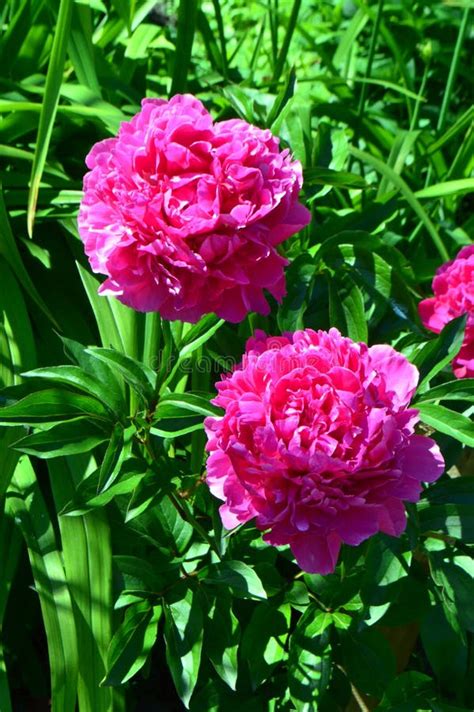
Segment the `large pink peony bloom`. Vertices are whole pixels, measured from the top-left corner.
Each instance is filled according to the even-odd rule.
[[[419,313],[425,327],[438,334],[448,322],[457,317],[467,313],[468,317],[463,343],[461,349],[453,361],[453,372],[457,378],[474,377],[474,245],[463,247],[455,259],[442,265],[437,271],[432,284],[434,296],[419,302]]]
[[[279,301],[285,294],[284,267],[288,262],[275,250],[278,244],[304,227],[310,220],[310,212],[297,201],[302,182],[302,170],[299,162],[292,160],[288,150],[279,151],[279,140],[267,130],[262,130],[241,120],[214,122],[200,101],[189,95],[177,95],[170,100],[144,99],[141,111],[129,122],[121,124],[118,137],[98,142],[85,159],[90,172],[84,177],[84,196],[79,215],[79,230],[93,270],[108,276],[99,293],[114,296],[138,311],[158,311],[165,318],[195,322],[205,313],[214,312],[231,322],[239,322],[250,310],[265,314],[270,311],[262,290],[267,290]]]
[[[207,482],[213,494],[225,502],[220,509],[224,526],[230,529],[255,517],[258,528],[266,531],[265,540],[274,545],[289,544],[301,568],[309,572],[328,573],[334,570],[342,541],[355,546],[379,531],[398,537],[405,528],[406,520],[403,500],[417,502],[422,489],[421,482],[434,482],[444,471],[444,460],[433,439],[414,433],[418,412],[407,407],[418,382],[418,370],[391,347],[382,344],[370,347],[343,337],[335,328],[326,332],[307,329],[279,337],[267,337],[259,331],[248,342],[242,365],[217,384],[218,395],[213,402],[226,410],[222,418],[206,418],[209,456]]]

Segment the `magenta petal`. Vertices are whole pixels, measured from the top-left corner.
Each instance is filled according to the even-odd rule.
[[[356,546],[377,532],[379,528],[377,518],[377,506],[365,506],[360,508],[355,507],[339,513],[335,521],[335,528],[337,533],[344,542],[351,545]]]
[[[339,536],[333,532],[323,535],[311,535],[294,538],[291,542],[291,549],[296,559],[299,566],[305,571],[309,573],[316,573],[324,575],[332,573],[336,566],[341,544],[341,540]]]
[[[405,474],[421,482],[433,482],[443,474],[445,467],[444,459],[436,442],[430,438],[419,435],[415,435],[411,437],[408,445],[403,451],[401,459],[401,464]]]
[[[376,345],[369,348],[370,360],[371,365],[378,373],[382,374],[386,385],[386,390],[391,393],[394,402],[402,406],[406,406],[415,392],[417,386],[419,375],[418,370],[401,354],[395,351],[392,347],[384,345]]]

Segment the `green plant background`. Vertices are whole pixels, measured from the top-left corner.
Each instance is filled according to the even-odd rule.
[[[428,294],[435,269],[473,239],[474,158],[471,1],[233,0],[152,2],[140,0],[5,0],[0,9],[0,407],[0,633],[0,712],[40,710],[94,712],[133,710],[324,710],[468,711],[474,709],[474,552],[473,380],[454,381],[449,364],[461,344],[465,318],[452,322],[439,337],[424,331],[417,315],[417,301]],[[251,523],[230,534],[222,530],[215,501],[203,484],[205,470],[203,417],[216,411],[209,401],[220,373],[241,357],[246,339],[257,326],[269,332],[335,326],[355,340],[391,343],[417,365],[422,375],[416,400],[423,426],[441,445],[449,472],[408,510],[408,532],[398,540],[380,535],[356,548],[346,548],[333,576],[301,574],[288,551],[267,547]],[[288,295],[268,318],[252,315],[235,327],[209,315],[195,325],[161,322],[158,316],[138,314],[96,293],[99,281],[89,270],[75,224],[86,155],[93,143],[116,132],[120,123],[135,114],[144,95],[166,97],[186,90],[200,97],[218,120],[238,116],[273,131],[304,165],[303,198],[314,214],[311,226],[285,243]]]

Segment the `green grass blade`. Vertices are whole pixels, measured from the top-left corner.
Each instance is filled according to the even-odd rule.
[[[431,237],[439,253],[444,261],[449,260],[449,254],[440,237],[433,223],[428,215],[413,192],[404,180],[391,168],[387,164],[368,153],[350,145],[349,151],[355,158],[368,164],[383,176],[387,178],[402,194],[407,202],[420,220]]]
[[[113,708],[111,689],[99,686],[105,674],[106,653],[112,637],[111,616],[113,608],[112,595],[112,556],[109,526],[104,512],[99,511],[75,517],[58,516],[66,576],[72,600],[76,624],[79,660],[78,696],[80,712],[111,712]],[[56,510],[60,511],[74,497],[75,489],[87,471],[89,457],[52,460],[48,465]]]
[[[279,52],[273,74],[272,83],[277,84],[282,74],[287,57],[291,42],[296,26],[297,21],[301,6],[301,0],[294,0],[290,16],[286,27],[286,31],[282,46]]]
[[[221,53],[222,67],[222,71],[224,79],[228,80],[228,66],[227,51],[225,34],[224,29],[224,24],[221,10],[220,5],[220,0],[213,0],[213,3],[217,26],[219,39]]]
[[[468,178],[464,179],[454,180],[439,183],[417,191],[414,195],[418,198],[427,199],[440,198],[455,194],[469,193],[474,191],[474,178]]]
[[[76,73],[79,83],[89,88],[97,95],[101,97],[101,90],[95,67],[94,48],[92,41],[92,21],[91,8],[83,4],[74,3],[72,14],[71,28],[68,51]]]
[[[65,576],[61,555],[57,545],[53,526],[33,469],[28,457],[21,457],[7,495],[7,510],[18,522],[27,547],[36,590],[39,597],[47,639],[51,679],[51,712],[74,712],[76,704],[78,671],[78,662],[76,632],[71,599]]]
[[[16,278],[28,295],[37,305],[52,323],[55,328],[60,329],[57,324],[48,307],[38,292],[27,270],[24,265],[11,228],[4,200],[3,189],[0,182],[0,255],[4,257],[15,274]]]
[[[468,28],[469,6],[467,5],[464,10],[464,11],[451,63],[445,90],[443,94],[443,99],[439,115],[437,126],[437,130],[443,130],[445,124],[453,90],[454,82],[457,74],[461,53],[462,47]]]
[[[383,10],[384,0],[378,0],[376,16],[371,36],[368,59],[364,78],[365,80],[362,85],[358,107],[358,114],[361,118],[364,114],[367,87],[367,82],[371,76],[372,68],[380,26]]]
[[[141,317],[131,309],[123,305],[116,299],[98,295],[97,291],[100,284],[97,278],[79,264],[77,264],[81,280],[92,308],[98,327],[101,339],[102,345],[106,347],[112,347],[134,358],[140,358],[135,345],[136,339],[136,328],[135,323]]]
[[[350,56],[354,42],[369,20],[369,15],[360,7],[352,18],[347,28],[342,36],[336,51],[333,57],[333,63],[335,68],[341,71],[341,76],[346,77],[346,70],[349,63]]]
[[[46,81],[44,98],[42,104],[35,150],[35,155],[32,168],[30,186],[28,198],[27,223],[29,236],[32,236],[36,206],[41,178],[46,161],[59,99],[59,94],[62,81],[72,14],[73,0],[61,0]]]
[[[187,76],[191,61],[192,47],[196,28],[198,7],[199,3],[198,0],[180,0],[178,12],[178,24],[173,74],[170,92],[171,97],[175,94],[184,92],[186,90]]]
[[[21,550],[21,536],[11,517],[5,514],[3,510],[3,501],[0,501],[0,709],[3,712],[11,712],[12,708],[11,703],[7,671],[4,658],[3,649],[2,629],[6,606]],[[2,450],[0,446],[0,458],[2,454]]]

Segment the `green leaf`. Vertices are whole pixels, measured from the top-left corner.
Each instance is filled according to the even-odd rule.
[[[278,326],[281,331],[294,331],[304,328],[304,318],[310,296],[311,290],[315,275],[316,267],[314,258],[305,253],[298,256],[289,266],[286,271],[287,283],[287,293],[283,300],[282,305],[278,308],[277,318]]]
[[[156,506],[156,513],[159,517],[160,523],[169,541],[171,547],[180,554],[184,553],[190,542],[193,534],[193,527],[186,521],[185,521],[167,496],[160,500]]]
[[[241,647],[241,657],[247,661],[253,690],[257,689],[262,683],[270,677],[276,665],[286,657],[286,644],[288,636],[291,610],[289,605],[285,604],[277,608],[264,602],[256,606],[243,635]]]
[[[426,675],[415,671],[402,672],[403,673],[390,683],[386,690],[382,700],[377,709],[393,712],[419,712],[422,710],[432,710],[430,701],[436,694],[432,679]]]
[[[158,623],[161,616],[161,606],[151,607],[149,602],[145,601],[130,606],[126,611],[124,620],[112,638],[107,656],[107,672],[102,684],[108,686],[117,686],[123,684],[139,671],[146,662],[157,636]]]
[[[19,424],[26,425],[45,424],[84,416],[102,421],[110,420],[110,415],[101,403],[94,398],[63,389],[48,389],[29,394],[17,402],[0,409],[0,423],[7,426]]]
[[[396,668],[394,655],[388,643],[381,633],[373,628],[369,628],[357,634],[346,632],[341,638],[341,647],[345,671],[349,678],[360,691],[377,696],[381,696],[395,675]]]
[[[420,220],[431,237],[444,262],[449,260],[449,255],[443,243],[435,226],[426,212],[419,202],[415,195],[404,180],[391,168],[384,162],[368,153],[353,146],[349,148],[351,154],[359,160],[369,164],[379,173],[388,179],[403,195],[405,199]]]
[[[125,440],[123,427],[120,423],[116,423],[113,429],[104,458],[100,466],[98,484],[98,493],[110,487],[119,475],[121,467],[124,461],[130,454],[131,439],[136,433],[135,427],[131,426],[127,431],[127,443]]]
[[[159,421],[160,427],[150,427],[150,433],[162,438],[171,439],[183,436],[204,428],[202,418],[192,417],[187,419],[183,418],[179,419],[164,419]]]
[[[438,577],[436,582],[441,584],[444,595],[447,599],[448,607],[452,608],[462,628],[467,631],[474,632],[474,609],[473,605],[474,587],[474,579],[472,575],[457,565],[448,563],[443,563],[437,570]]]
[[[66,52],[70,29],[73,4],[73,0],[60,0],[58,19],[54,34],[53,43],[46,80],[45,91],[41,111],[34,158],[32,167],[28,200],[27,221],[29,234],[32,235],[35,213],[42,173],[45,165],[59,99],[59,94],[62,81]]]
[[[474,422],[469,418],[443,406],[422,402],[418,402],[417,407],[422,421],[434,429],[447,435],[470,447],[474,447]]]
[[[203,637],[203,614],[198,596],[192,588],[187,588],[182,598],[165,606],[165,626],[166,656],[168,665],[178,694],[185,706],[189,709],[189,703],[197,681],[200,666]]]
[[[58,517],[62,549],[67,582],[70,589],[76,626],[79,661],[78,699],[79,709],[89,712],[110,712],[112,701],[111,690],[99,686],[104,676],[106,653],[112,637],[112,551],[110,526],[103,512],[93,512],[80,517]],[[95,462],[87,455],[48,461],[48,467],[56,511],[61,510],[74,495],[78,484]]]
[[[447,400],[460,400],[474,402],[474,378],[463,378],[454,380],[431,388],[418,396],[416,402],[433,402]]]
[[[94,49],[92,38],[93,30],[91,8],[83,4],[74,3],[72,11],[72,17],[68,48],[68,52],[71,58],[79,83],[89,88],[100,97],[101,93],[100,85],[95,68]]]
[[[468,651],[465,640],[460,632],[455,630],[447,619],[441,604],[432,607],[428,614],[423,619],[420,631],[423,648],[426,655],[439,683],[444,690],[455,693],[462,687],[466,672]]]
[[[329,295],[330,299],[329,304],[329,311],[330,323],[340,329],[342,333],[355,341],[367,342],[368,338],[367,321],[364,308],[364,299],[361,291],[349,274],[344,274],[333,278],[330,283]]]
[[[88,394],[92,394],[98,398],[109,410],[116,414],[123,413],[125,407],[121,398],[117,391],[111,390],[111,383],[103,383],[97,378],[78,366],[70,365],[63,365],[61,366],[39,368],[32,371],[27,371],[21,375],[26,378],[37,378],[74,387]]]
[[[317,166],[304,169],[304,187],[314,185],[330,185],[341,188],[354,189],[365,189],[369,186],[362,177],[356,174],[345,171],[338,171],[325,167]]]
[[[80,482],[70,500],[61,511],[62,515],[77,516],[82,515],[91,509],[103,507],[119,495],[127,495],[136,492],[138,486],[147,474],[147,470],[143,463],[131,459],[123,463],[119,474],[113,484],[108,484],[107,488],[98,493],[99,489],[100,468]],[[156,495],[156,479],[154,476],[155,486],[154,494]]]
[[[399,582],[407,576],[411,558],[411,552],[402,552],[399,540],[393,540],[382,535],[371,539],[365,561],[365,570],[361,593],[362,600],[367,607],[367,615],[364,621],[370,626],[377,622],[386,612],[392,602],[397,598],[400,587]]]
[[[224,584],[230,588],[234,595],[240,598],[262,599],[266,599],[267,595],[260,579],[253,569],[245,563],[238,561],[224,561],[208,566],[200,576],[206,583],[218,585]]]
[[[154,393],[156,386],[156,373],[150,368],[126,355],[112,349],[95,347],[90,347],[85,352],[108,364],[111,368],[119,372],[125,380],[143,400],[147,405],[154,397]]]
[[[7,509],[15,518],[19,525],[27,547],[36,590],[39,596],[48,645],[48,654],[51,676],[52,712],[72,712],[76,709],[78,657],[75,622],[69,589],[65,575],[60,551],[57,545],[53,526],[33,469],[27,457],[21,457],[7,495]]]
[[[240,628],[238,620],[232,612],[232,601],[230,596],[224,596],[219,591],[219,596],[215,599],[208,617],[208,622],[205,630],[204,649],[216,671],[221,678],[232,690],[236,689],[238,669],[237,653],[240,636]]]
[[[327,618],[327,614],[320,610],[314,604],[309,606],[298,622],[295,629],[290,638],[288,669],[288,680],[290,697],[298,712],[311,712],[317,708],[322,696],[327,689],[330,681],[332,652],[330,642],[331,625],[332,619]]]
[[[29,296],[37,305],[53,325],[58,328],[57,323],[52,315],[50,310],[38,292],[36,287],[28,271],[25,267],[16,243],[10,224],[3,196],[3,188],[0,181],[0,253],[6,260],[13,271],[19,283]]]
[[[424,533],[441,531],[450,536],[462,540],[465,544],[470,544],[474,543],[474,504],[437,504],[433,505],[425,500],[421,500],[418,505],[418,511],[420,531]]]
[[[44,459],[87,452],[108,439],[107,433],[98,429],[96,425],[87,418],[77,418],[52,426],[48,430],[40,431],[22,438],[14,444],[15,450]]]
[[[452,320],[446,325],[438,336],[427,343],[416,355],[414,359],[414,364],[420,372],[420,381],[419,390],[422,390],[430,381],[435,376],[447,365],[451,362],[458,353],[463,343],[466,320],[466,315],[465,315]]]
[[[190,413],[206,416],[218,416],[222,415],[222,410],[210,403],[208,399],[202,396],[187,392],[189,393],[175,393],[165,394],[161,396],[155,412],[153,422],[158,421],[164,418],[188,418]]]
[[[83,286],[86,293],[96,320],[102,343],[105,347],[116,349],[131,356],[134,352],[134,348],[136,313],[114,298],[99,295],[97,291],[100,285],[99,280],[78,263],[76,263]]]
[[[447,196],[447,195],[467,193],[474,191],[474,178],[468,178],[464,179],[454,180],[444,182],[429,186],[416,192],[415,194],[417,198],[427,199],[440,198]]]
[[[207,342],[225,323],[225,320],[219,319],[213,315],[209,315],[201,320],[188,331],[180,344],[179,361],[181,361]]]
[[[266,123],[268,127],[272,127],[273,124],[278,118],[294,94],[296,82],[296,74],[293,66],[288,73],[288,75],[284,85],[278,94],[268,114]]]
[[[424,506],[423,503],[427,500],[434,505],[437,504],[455,504],[474,505],[474,478],[469,478],[465,477],[459,478],[454,478],[444,477],[433,484],[425,490],[419,506]]]

